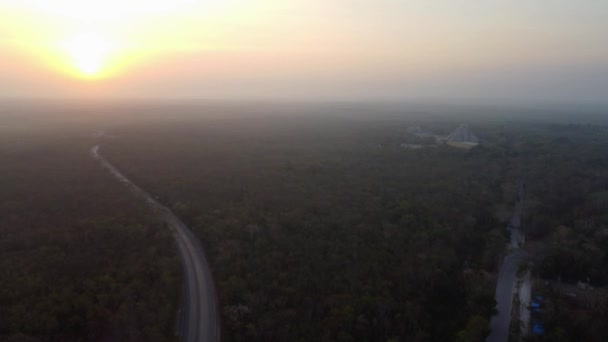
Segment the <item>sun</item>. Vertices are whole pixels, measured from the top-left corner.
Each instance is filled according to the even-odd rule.
[[[77,34],[64,40],[60,45],[66,60],[66,66],[73,73],[81,78],[94,79],[102,78],[108,74],[113,53],[117,50],[117,46],[108,37],[95,33],[86,32]]]
[[[225,14],[243,0],[44,0],[0,0],[0,13],[8,13],[0,21],[0,65],[2,61],[2,48],[7,42],[34,60],[36,64],[51,72],[67,78],[93,81],[132,77],[126,73],[137,74],[138,68],[145,68],[148,64],[167,56],[207,49],[213,45],[223,45],[217,42],[223,31],[220,27],[225,21]]]

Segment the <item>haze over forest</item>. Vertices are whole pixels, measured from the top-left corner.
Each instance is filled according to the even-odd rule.
[[[100,341],[191,342],[521,342],[608,341],[608,2],[589,0],[0,0],[0,342]]]

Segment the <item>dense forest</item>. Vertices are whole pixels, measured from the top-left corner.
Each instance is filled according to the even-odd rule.
[[[175,331],[175,316],[179,294],[180,266],[171,235],[143,204],[139,203],[92,160],[88,152],[90,140],[73,130],[30,123],[20,120],[17,125],[4,120],[0,130],[0,274],[0,341],[172,341]]]
[[[85,108],[63,120],[4,120],[0,136],[0,301],[0,341],[162,341],[175,339],[181,269],[171,234],[151,211],[104,171],[89,155],[91,145],[102,142],[101,153],[131,179],[174,210],[200,238],[212,267],[220,297],[224,341],[484,341],[494,309],[494,286],[507,241],[506,223],[516,201],[519,179],[525,179],[526,193],[523,224],[534,280],[534,294],[545,298],[542,314],[532,317],[545,325],[544,341],[608,341],[603,324],[608,318],[608,215],[608,139],[604,125],[546,124],[550,116],[536,120],[514,116],[435,115],[389,110],[370,116],[371,107],[359,107],[355,116],[349,108],[282,112],[262,106],[246,109],[236,107],[134,106]],[[436,144],[406,133],[414,125],[443,136],[466,121],[483,142],[471,151]],[[592,290],[572,290],[580,281]],[[402,148],[403,143],[425,145],[415,149]],[[55,106],[50,117],[60,117]]]
[[[402,119],[389,119],[301,116],[276,118],[255,116],[209,120],[191,119],[179,122],[112,129],[116,137],[105,144],[103,153],[130,177],[174,208],[177,214],[188,222],[201,239],[211,260],[218,281],[222,307],[225,341],[370,341],[409,340],[414,341],[483,340],[494,306],[492,272],[496,270],[506,240],[504,225],[495,218],[496,203],[502,200],[505,159],[493,149],[479,148],[469,152],[444,146],[405,152],[398,144],[408,123]],[[444,129],[451,129],[456,123],[446,123]]]
[[[604,328],[608,318],[608,129],[597,125],[535,125],[530,128],[521,127],[514,136],[514,143],[510,148],[509,158],[519,173],[526,175],[527,193],[524,226],[528,239],[528,248],[534,257],[533,262],[535,274],[538,278],[537,290],[550,300],[540,318],[546,324],[547,332],[544,340],[551,341],[608,341],[608,331]],[[577,285],[580,281],[586,290],[579,290]]]

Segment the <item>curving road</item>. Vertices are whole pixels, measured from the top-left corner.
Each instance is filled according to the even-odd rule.
[[[129,180],[117,169],[108,162],[99,152],[100,146],[96,145],[91,150],[92,156],[117,179],[123,183],[152,207],[155,212],[162,216],[172,231],[180,253],[185,275],[184,298],[180,320],[179,330],[180,340],[187,342],[211,342],[220,341],[220,322],[217,307],[216,292],[209,266],[199,241],[182,221],[174,215],[170,209],[164,206],[143,190]]]
[[[512,251],[504,260],[498,277],[495,295],[497,314],[492,317],[490,324],[491,334],[486,338],[486,342],[508,342],[510,332],[510,328],[513,298],[517,276],[517,272],[520,266],[527,256],[526,252],[520,249],[520,233],[525,184],[523,179],[519,182],[518,199],[514,212],[509,224],[508,228],[510,232],[510,247]]]

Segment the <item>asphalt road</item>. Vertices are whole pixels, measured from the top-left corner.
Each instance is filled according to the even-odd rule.
[[[511,237],[510,241],[510,245],[513,250],[504,260],[500,270],[495,293],[496,307],[498,313],[492,317],[490,324],[491,334],[486,338],[486,342],[508,342],[513,299],[518,269],[520,264],[526,259],[526,253],[519,249],[518,237],[520,233],[522,212],[525,187],[525,183],[523,179],[519,183],[518,198],[513,215],[510,221],[509,228]]]
[[[530,322],[531,312],[530,308],[532,296],[532,285],[531,272],[527,271],[524,277],[523,277],[519,294],[520,296],[520,319],[522,323],[522,327],[521,331],[523,336],[527,336],[530,331]]]
[[[129,180],[117,169],[108,162],[99,152],[100,145],[96,145],[91,150],[93,157],[116,178],[130,189],[139,197],[145,200],[155,212],[162,216],[172,231],[180,253],[185,276],[184,292],[184,301],[180,316],[179,334],[181,341],[190,342],[211,342],[220,341],[220,322],[217,307],[217,299],[216,292],[209,266],[199,241],[182,221],[172,213],[170,209],[164,206],[143,190]]]
[[[517,272],[520,264],[525,258],[525,252],[518,250],[505,258],[499,274],[495,295],[497,303],[497,315],[493,316],[490,324],[491,334],[487,337],[486,342],[508,342],[511,314],[513,299],[513,295],[515,288],[515,281],[517,276]]]

